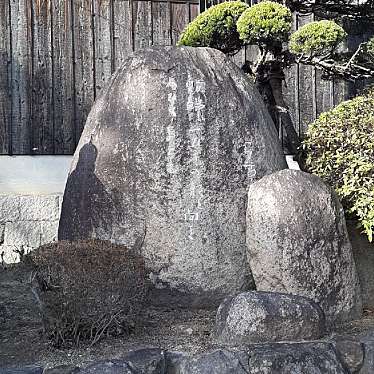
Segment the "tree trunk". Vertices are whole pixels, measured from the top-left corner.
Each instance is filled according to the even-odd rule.
[[[284,78],[284,73],[282,67],[273,62],[271,63],[267,63],[259,67],[256,73],[256,84],[259,91],[262,96],[265,103],[278,131],[279,131],[279,117],[280,119],[285,131],[286,139],[286,146],[289,152],[296,155],[298,153],[300,145],[300,139],[294,127],[293,122],[283,95],[283,89],[282,85]]]
[[[289,109],[284,99],[283,90],[282,86],[284,78],[284,73],[282,69],[273,65],[270,71],[269,76],[269,82],[277,109],[281,119],[281,122],[285,130],[287,142],[287,146],[289,150],[292,154],[297,154],[299,150],[300,144],[300,140],[298,135],[293,124],[293,122],[289,112]]]

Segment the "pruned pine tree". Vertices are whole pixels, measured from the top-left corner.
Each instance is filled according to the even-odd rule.
[[[295,155],[299,151],[300,141],[294,127],[282,89],[285,69],[297,63],[313,66],[322,71],[323,78],[328,79],[340,78],[349,81],[355,81],[374,77],[374,36],[362,42],[355,51],[346,51],[339,46],[349,37],[349,31],[344,29],[345,21],[371,24],[374,19],[374,0],[286,0],[282,1],[263,1],[251,6],[241,1],[226,2],[213,6],[202,13],[186,27],[179,40],[179,45],[216,48],[229,55],[233,55],[246,45],[256,45],[259,51],[257,61],[246,61],[242,69],[252,76],[275,123],[279,123],[279,117],[285,130],[288,150]],[[319,20],[305,25],[292,33],[292,15],[294,11],[304,14],[315,14]]]

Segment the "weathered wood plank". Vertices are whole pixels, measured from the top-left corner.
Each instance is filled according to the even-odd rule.
[[[300,117],[299,112],[299,82],[297,78],[299,67],[295,64],[284,70],[285,75],[285,79],[283,83],[283,88],[284,98],[287,106],[296,131],[299,132]],[[298,15],[293,13],[293,18],[292,33],[297,29],[298,19]],[[285,134],[282,128],[280,130],[281,139],[284,145],[285,139]]]
[[[92,4],[91,0],[73,0],[74,8],[73,10],[74,14],[74,47],[75,53],[74,57],[75,71],[75,110],[76,116],[74,138],[74,144],[78,141],[84,126],[86,119],[94,101],[95,93],[95,77],[94,50],[93,25],[92,12]]]
[[[196,18],[198,16],[199,12],[199,4],[197,3],[190,3],[189,6],[189,22],[190,22]]]
[[[55,154],[71,154],[75,151],[74,136],[75,109],[74,106],[74,72],[72,34],[73,29],[72,20],[72,9],[70,0],[52,0],[53,27],[53,73],[54,95],[54,104],[53,108],[54,118],[54,132]]]
[[[331,100],[331,93],[332,85],[331,81],[324,79],[322,79],[322,73],[320,70],[316,70],[316,88],[317,86],[316,95],[316,102],[317,104],[316,113],[318,117],[321,113],[325,112],[330,109],[332,105]]]
[[[134,49],[136,50],[147,47],[152,45],[153,42],[152,37],[152,1],[134,1],[132,10],[133,16],[134,43]]]
[[[300,64],[299,69],[299,96],[300,118],[300,122],[298,131],[300,135],[304,133],[309,125],[315,118],[315,91],[314,68],[310,66],[307,66]],[[313,21],[312,16],[298,16],[298,27],[302,26]]]
[[[177,43],[181,34],[188,23],[189,21],[189,7],[188,3],[182,4],[184,3],[173,3],[172,1],[171,6],[171,12],[172,34],[172,43],[173,45]]]
[[[53,105],[52,65],[51,22],[51,13],[50,2],[34,0],[32,1],[33,23],[33,45],[32,78],[31,102],[32,114],[32,148],[33,154],[54,154],[54,138]]]
[[[12,100],[12,112],[11,116],[12,128],[12,148],[11,153],[16,154],[31,154],[31,93],[32,63],[32,47],[33,43],[32,36],[32,7],[31,0],[11,0],[11,13],[12,31],[11,35],[12,53],[11,84]]]
[[[113,11],[114,17],[114,60],[115,68],[118,68],[121,64],[133,50],[133,37],[132,20],[131,1],[127,0],[115,0],[113,5],[114,9]]]
[[[8,0],[4,0],[0,2],[0,154],[8,154],[11,141],[10,130],[11,132],[11,109],[10,72],[11,47],[10,32],[11,27],[10,12],[10,5]]]
[[[98,95],[109,79],[112,73],[112,36],[113,31],[111,21],[111,0],[93,0],[94,24],[95,60],[95,73],[96,95]]]
[[[170,24],[171,26],[170,11],[169,4],[166,2],[159,2],[154,1],[152,5],[152,14],[153,22],[152,20],[153,28],[153,45],[171,45],[171,29]]]

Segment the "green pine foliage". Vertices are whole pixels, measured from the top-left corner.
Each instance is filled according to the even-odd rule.
[[[330,111],[322,114],[309,128],[303,146],[307,156],[306,165],[308,171],[318,175],[334,188],[342,201],[347,214],[357,219],[371,242],[373,240],[374,226],[374,104],[374,94],[370,93],[342,103]]]
[[[323,20],[309,23],[305,25],[291,35],[289,46],[291,52],[297,55],[316,56],[324,55],[331,52],[336,49],[339,44],[347,37],[347,34],[342,27],[333,21],[327,20]]]
[[[286,7],[273,1],[265,1],[252,6],[245,11],[240,17],[237,23],[237,26],[240,38],[246,44],[264,45],[271,49],[272,46],[288,40],[291,31],[292,23],[292,16],[291,11]]]
[[[179,46],[205,47],[209,47],[217,49],[227,54],[233,54],[240,50],[243,44],[239,37],[236,26],[237,21],[242,13],[248,8],[248,5],[241,1],[234,1],[232,2],[225,2],[212,7],[208,9],[195,18],[186,28],[183,32],[178,43]]]

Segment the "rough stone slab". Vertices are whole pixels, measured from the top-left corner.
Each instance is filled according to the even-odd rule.
[[[136,368],[143,374],[166,374],[166,362],[165,358],[166,352],[160,349],[154,348],[149,348],[147,349],[142,349],[130,352],[121,357],[121,359],[125,360],[131,365]]]
[[[359,372],[359,374],[370,374],[374,373],[374,341],[370,341],[372,342],[365,342],[364,345],[365,349],[365,353],[364,362],[362,367]]]
[[[26,366],[24,367],[17,367],[1,368],[0,366],[0,373],[3,374],[43,374],[43,368],[39,366]]]
[[[364,344],[358,341],[338,339],[333,344],[339,356],[341,361],[351,373],[358,373],[363,366],[364,362],[365,354],[365,349]],[[374,366],[373,369],[374,372]]]
[[[301,343],[299,344],[271,344],[250,346],[244,350],[230,351],[225,349],[203,354],[190,358],[182,359],[175,372],[179,374],[278,374],[292,374],[296,373],[307,374],[349,374],[339,360],[333,346],[327,343]]]
[[[193,307],[209,306],[213,308],[228,295],[252,287],[249,267],[246,260],[245,227],[246,192],[249,185],[265,175],[287,167],[274,125],[257,90],[245,74],[221,52],[207,48],[191,48],[159,47],[140,50],[131,55],[117,71],[91,110],[73,160],[64,195],[59,231],[59,239],[68,240],[91,238],[108,239],[130,246],[143,242],[142,252],[151,271],[151,279],[156,290],[165,295],[164,302]],[[163,299],[161,295],[151,299],[156,303]]]
[[[80,373],[80,369],[77,367],[69,365],[62,365],[54,368],[44,369],[43,374],[76,374]]]
[[[109,361],[104,361],[93,364],[85,368],[80,370],[79,374],[143,374],[127,362],[122,360],[107,360]]]
[[[180,362],[172,364],[174,365],[172,373],[181,374],[229,374],[233,373],[238,374],[247,374],[249,373],[247,365],[244,363],[247,358],[245,355],[223,349],[189,358],[180,358]]]
[[[59,207],[59,195],[42,195],[40,196],[19,196],[20,212],[20,220],[31,221],[45,220],[46,221],[55,221],[59,220],[59,216],[60,212]]]
[[[252,291],[240,294],[226,299],[220,306],[217,313],[216,322],[216,337],[222,344],[237,345],[255,343],[288,341],[315,340],[319,339],[326,333],[325,324],[325,317],[323,312],[320,307],[311,300],[303,297],[285,294]]]
[[[5,195],[0,195],[0,222],[3,222],[16,221],[20,219],[20,200],[19,196]]]
[[[263,178],[249,187],[247,214],[247,234],[248,256],[257,290],[287,293],[309,297],[320,305],[324,312],[329,325],[336,324],[353,319],[358,319],[362,314],[361,290],[346,226],[343,209],[335,193],[318,177],[296,170],[284,170]]]

